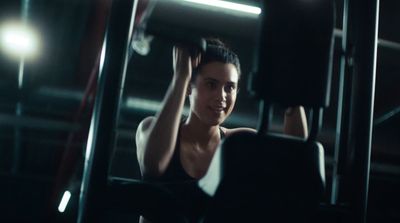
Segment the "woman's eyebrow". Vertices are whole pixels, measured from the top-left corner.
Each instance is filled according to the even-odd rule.
[[[207,81],[218,82],[220,81],[214,78],[209,77],[205,77],[204,80]]]
[[[220,83],[221,82],[217,79],[209,77],[205,77],[204,80],[204,81],[208,81],[216,83]],[[229,82],[225,82],[227,83],[225,84],[232,85],[236,86],[237,84],[237,82],[231,81],[227,81]]]

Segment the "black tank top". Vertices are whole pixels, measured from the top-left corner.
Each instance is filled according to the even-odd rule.
[[[180,133],[181,127],[180,129],[179,127],[177,140],[174,152],[168,167],[167,168],[165,172],[159,179],[161,181],[170,181],[168,182],[177,181],[183,182],[188,181],[193,181],[197,180],[189,175],[182,166],[180,154]],[[225,135],[224,132],[223,132],[220,127],[220,133],[221,139],[225,139]]]
[[[198,178],[196,179],[187,174],[182,165],[180,157],[180,135],[181,125],[178,131],[177,141],[174,152],[169,164],[165,172],[162,176],[154,178],[149,179],[147,176],[145,179],[164,186],[164,187],[176,197],[176,201],[180,204],[182,209],[189,219],[193,222],[198,222],[207,211],[210,203],[210,197],[200,189],[197,185]],[[220,129],[221,140],[225,138],[224,132]]]

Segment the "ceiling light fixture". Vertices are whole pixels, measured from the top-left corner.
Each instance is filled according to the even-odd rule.
[[[26,26],[19,24],[14,23],[10,23],[2,26],[0,31],[2,48],[7,52],[13,55],[21,56],[25,57],[26,56],[30,56],[36,53],[38,44],[37,38],[34,32]]]
[[[261,9],[259,7],[251,6],[243,4],[235,3],[226,1],[216,0],[184,0],[184,1],[193,3],[211,6],[221,8],[237,11],[253,14],[259,15],[261,13]]]

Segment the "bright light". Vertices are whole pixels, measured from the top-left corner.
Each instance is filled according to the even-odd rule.
[[[184,0],[184,1],[193,3],[205,5],[222,8],[232,10],[239,11],[247,13],[259,15],[261,13],[261,9],[259,7],[251,6],[243,4],[234,3],[226,1],[216,0]]]
[[[68,190],[66,191],[65,191],[61,201],[58,207],[58,211],[62,213],[64,212],[69,201],[71,196],[71,194]]]
[[[0,31],[2,48],[9,53],[13,55],[20,56],[29,56],[33,55],[37,51],[38,43],[37,37],[33,31],[27,27],[23,25],[15,23],[10,23],[3,26]]]

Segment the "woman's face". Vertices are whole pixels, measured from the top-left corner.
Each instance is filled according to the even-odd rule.
[[[233,109],[236,100],[239,74],[235,66],[229,63],[216,62],[212,62],[202,66],[195,80],[194,84],[191,85],[190,101],[191,109],[191,113],[206,124],[211,125],[219,125],[229,116]]]

